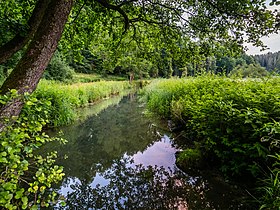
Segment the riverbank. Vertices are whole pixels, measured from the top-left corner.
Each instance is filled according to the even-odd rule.
[[[154,82],[145,88],[145,94],[147,105],[150,110],[167,119],[171,119],[173,123],[173,128],[180,129],[185,140],[191,147],[187,148],[177,156],[177,164],[182,168],[190,168],[199,166],[201,162],[211,166],[217,167],[227,177],[238,179],[242,179],[255,180],[255,185],[260,191],[255,193],[259,197],[256,201],[260,207],[265,208],[276,209],[280,204],[279,194],[280,190],[279,173],[279,157],[278,146],[280,137],[278,131],[280,128],[280,109],[279,105],[280,97],[280,78],[274,78],[235,80],[227,78],[212,76],[205,76],[196,78],[160,80]]]
[[[85,83],[65,84],[57,82],[42,80],[33,95],[39,100],[49,100],[51,103],[51,108],[52,109],[48,110],[49,114],[48,121],[49,119],[49,125],[54,127],[69,124],[73,122],[77,119],[76,110],[77,108],[86,106],[90,104],[95,103],[100,100],[107,98],[113,95],[117,95],[123,92],[127,91],[132,90],[136,87],[136,83],[130,85],[128,81],[105,81]]]

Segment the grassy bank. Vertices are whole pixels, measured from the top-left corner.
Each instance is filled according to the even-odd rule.
[[[280,120],[280,78],[273,78],[237,80],[226,78],[207,76],[198,78],[182,79],[158,80],[146,87],[145,92],[148,108],[159,115],[166,118],[171,118],[177,127],[182,127],[185,137],[185,141],[191,142],[193,146],[180,154],[177,160],[179,165],[186,167],[195,166],[197,161],[207,162],[212,166],[216,166],[226,175],[230,177],[255,178],[255,180],[262,179],[259,185],[259,189],[260,193],[259,202],[264,208],[277,209],[280,205],[279,158]]]
[[[116,95],[133,87],[133,85],[131,85],[126,81],[104,81],[88,83],[79,83],[67,85],[58,82],[42,80],[37,89],[34,93],[34,96],[38,99],[48,100],[52,103],[51,110],[48,110],[49,114],[48,118],[51,125],[56,126],[68,124],[74,121],[76,117],[75,110],[77,107],[81,107],[108,97],[112,95]]]
[[[99,74],[91,74],[75,73],[71,82],[74,83],[79,83],[77,82],[84,83],[94,82],[105,81],[124,81],[130,79],[127,77],[115,76],[111,75],[103,76]]]

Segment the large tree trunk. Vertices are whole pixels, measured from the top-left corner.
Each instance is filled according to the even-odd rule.
[[[73,0],[51,0],[48,6],[40,24],[25,54],[19,62],[15,68],[3,84],[0,90],[0,94],[6,94],[9,90],[13,89],[17,90],[19,94],[27,93],[32,93],[36,88],[39,81],[44,71],[57,47],[57,45],[60,39],[69,14],[73,5]],[[23,101],[19,98],[11,101],[7,104],[1,107],[0,108],[0,118],[1,120],[14,116],[18,116],[23,106]],[[4,124],[2,120],[2,123],[0,121],[0,131],[4,128]]]
[[[6,61],[15,53],[24,47],[28,42],[28,41],[32,39],[44,15],[50,0],[38,0],[38,1],[29,20],[28,21],[28,30],[25,36],[23,36],[20,34],[15,35],[11,40],[2,46],[0,48],[0,64],[5,62]]]

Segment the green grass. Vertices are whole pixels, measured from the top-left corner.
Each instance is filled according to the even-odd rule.
[[[280,135],[280,78],[246,79],[246,80],[212,76],[203,76],[195,78],[181,79],[158,80],[151,83],[144,91],[148,109],[165,118],[171,118],[177,124],[183,125],[186,138],[185,141],[192,141],[195,150],[199,149],[202,158],[213,166],[219,167],[224,174],[231,177],[263,178],[263,170],[271,169],[267,172],[271,181],[271,171],[279,170],[279,159],[270,160],[269,155],[275,156],[279,153]],[[181,163],[188,161],[190,152],[187,150],[184,154],[189,154],[179,156]],[[279,183],[277,186],[278,190],[272,190],[278,194],[274,194],[269,197],[279,197]],[[278,176],[273,175],[273,181],[277,182]],[[265,191],[270,192],[271,187]]]
[[[91,82],[106,81],[124,81],[129,79],[124,77],[119,76],[115,76],[111,75],[105,76],[107,77],[97,74],[91,74],[75,73],[73,76],[72,83],[87,83]]]
[[[34,94],[38,99],[47,99],[51,101],[52,105],[50,112],[49,120],[51,125],[56,126],[68,124],[72,122],[76,119],[75,108],[85,106],[91,103],[93,103],[97,101],[120,93],[131,88],[131,86],[128,81],[106,81],[87,83],[64,84],[59,82],[50,81],[42,80],[39,84]]]

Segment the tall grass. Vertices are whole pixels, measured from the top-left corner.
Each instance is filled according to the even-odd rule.
[[[98,74],[89,74],[79,73],[75,73],[73,76],[72,82],[75,83],[79,83],[77,82],[84,83],[94,82],[103,81],[122,81],[129,80],[127,79],[129,78],[125,77],[110,75],[106,75],[106,76]]]
[[[148,108],[163,117],[172,119],[177,125],[183,126],[186,138],[186,141],[194,141],[194,151],[199,151],[200,156],[209,163],[219,167],[222,172],[228,176],[239,177],[252,177],[259,178],[263,175],[262,171],[269,168],[269,181],[273,177],[273,181],[278,184],[272,186],[278,190],[273,189],[274,194],[269,196],[263,196],[264,200],[269,197],[279,197],[279,184],[278,180],[279,168],[279,159],[273,159],[267,158],[271,155],[275,156],[279,154],[280,136],[280,78],[272,78],[237,80],[223,77],[209,76],[203,76],[198,78],[159,80],[154,82],[145,88],[145,96]],[[190,152],[183,152],[179,159],[181,163],[187,164]],[[266,189],[264,193],[272,191]],[[268,179],[264,180],[268,183]]]
[[[126,81],[106,81],[87,83],[78,83],[69,85],[60,83],[58,82],[42,80],[39,84],[37,89],[34,93],[35,97],[39,99],[49,99],[52,104],[51,110],[49,110],[49,119],[51,125],[56,126],[68,124],[75,120],[76,117],[75,110],[78,107],[86,106],[86,105],[119,93],[131,88],[131,85]]]

